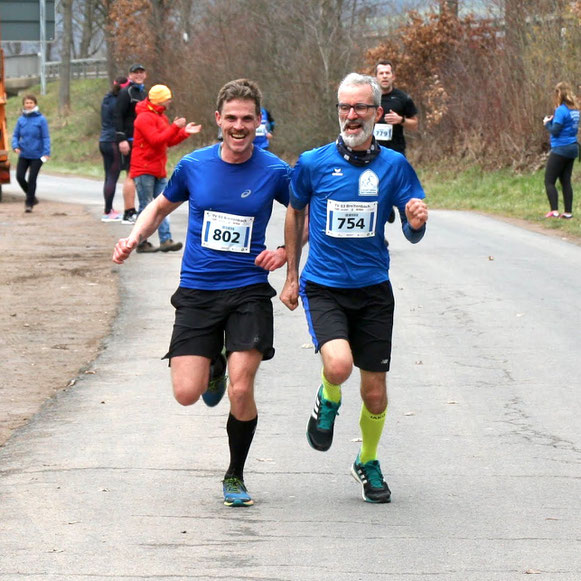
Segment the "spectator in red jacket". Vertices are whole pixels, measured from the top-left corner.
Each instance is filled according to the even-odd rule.
[[[167,183],[167,149],[180,143],[192,135],[200,132],[201,126],[194,123],[187,123],[184,117],[176,117],[172,124],[164,113],[172,99],[172,92],[166,85],[153,85],[149,92],[147,98],[136,105],[136,118],[134,124],[134,135],[129,176],[134,179],[139,201],[139,213],[143,211],[147,204],[163,192]],[[140,253],[176,251],[182,249],[182,243],[173,241],[170,230],[169,218],[165,218],[158,227],[160,246],[155,248],[148,240],[142,240],[135,250]]]

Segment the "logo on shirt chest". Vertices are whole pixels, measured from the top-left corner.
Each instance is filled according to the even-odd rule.
[[[378,194],[379,179],[377,175],[371,169],[367,169],[360,175],[359,182],[359,196],[377,196]]]
[[[240,196],[242,198],[246,198],[250,196],[252,192],[250,191],[252,190],[248,189],[244,191],[243,191]]]

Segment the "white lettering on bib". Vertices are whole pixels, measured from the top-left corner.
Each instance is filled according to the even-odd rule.
[[[249,253],[251,241],[254,217],[247,217],[205,210],[204,215],[201,243],[203,247],[211,248],[215,250],[244,253]]]
[[[391,141],[392,137],[393,129],[393,124],[386,124],[382,123],[374,125],[374,135],[377,140],[382,141]]]
[[[265,125],[260,125],[256,130],[256,134],[255,132],[256,137],[265,137],[267,134],[267,129]]]
[[[375,235],[375,229],[377,218],[377,202],[343,202],[332,200],[327,200],[327,214],[326,235],[336,238],[358,238],[371,237]]]

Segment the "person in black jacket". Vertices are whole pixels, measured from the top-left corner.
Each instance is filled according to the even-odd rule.
[[[120,92],[117,99],[115,117],[116,139],[122,158],[122,169],[128,172],[123,187],[124,207],[123,224],[133,224],[138,216],[135,208],[135,184],[128,174],[130,164],[131,150],[133,139],[133,128],[135,117],[135,107],[137,103],[145,99],[147,95],[144,83],[147,76],[145,67],[140,64],[135,64],[130,67],[128,77],[130,81],[129,85]]]
[[[128,79],[124,76],[119,76],[114,80],[112,88],[104,97],[101,106],[101,132],[99,142],[99,149],[103,158],[105,177],[103,189],[104,199],[104,213],[101,219],[103,222],[120,221],[123,217],[113,209],[113,201],[119,176],[121,172],[121,157],[116,138],[115,113],[117,100],[119,93],[128,83]]]

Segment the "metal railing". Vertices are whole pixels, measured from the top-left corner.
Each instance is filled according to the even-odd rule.
[[[40,74],[40,60],[38,54],[29,54],[25,55],[17,55],[5,57],[5,75],[7,79],[27,77],[38,77]],[[71,78],[75,79],[90,78],[107,78],[107,60],[103,58],[91,58],[89,59],[75,59],[71,60]],[[45,72],[47,80],[51,81],[58,80],[59,76],[60,61],[50,61],[45,63]]]
[[[107,59],[91,58],[93,59],[75,59],[71,60],[71,79],[98,78],[107,78]],[[51,81],[58,80],[60,69],[60,62],[54,61],[45,62],[45,72],[47,81]]]

